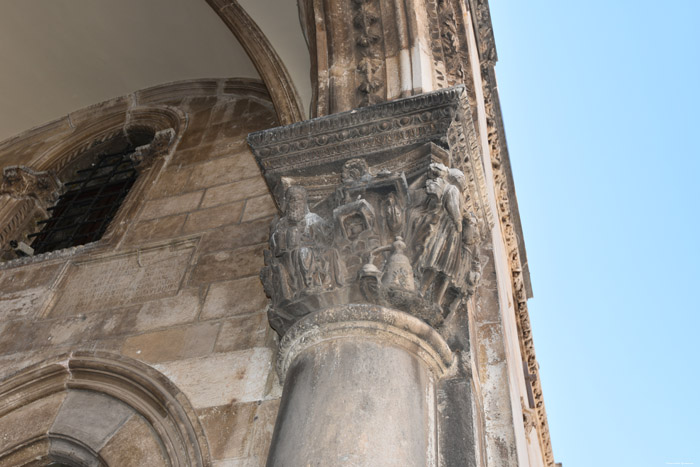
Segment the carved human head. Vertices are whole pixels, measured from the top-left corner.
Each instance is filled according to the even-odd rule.
[[[361,269],[359,273],[359,284],[361,293],[369,300],[376,300],[379,295],[379,290],[381,287],[381,281],[382,273],[373,263],[366,263]]]
[[[370,177],[369,167],[366,161],[360,158],[348,160],[343,166],[341,178],[344,183],[350,183],[359,181]]]
[[[426,191],[429,196],[433,196],[439,199],[442,199],[445,189],[447,182],[442,178],[429,178],[426,182]]]
[[[429,165],[429,177],[434,179],[439,178],[443,178],[447,176],[449,172],[448,167],[441,163],[434,162]]]

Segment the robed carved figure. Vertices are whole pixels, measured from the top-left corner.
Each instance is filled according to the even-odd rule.
[[[312,312],[343,303],[371,303],[406,311],[436,327],[473,292],[471,268],[479,265],[475,249],[470,244],[478,234],[464,211],[465,176],[461,171],[436,161],[430,162],[408,180],[404,172],[396,173],[386,169],[374,170],[363,159],[350,159],[344,163],[341,178],[334,194],[315,203],[320,215],[309,210],[307,190],[298,184],[287,188],[283,199],[284,215],[273,222],[261,277],[272,303],[269,313],[272,326],[282,334],[300,318]]]
[[[271,229],[270,240],[270,250],[265,251],[265,266],[260,274],[267,294],[274,298],[274,304],[278,305],[290,302],[304,294],[317,293],[343,285],[345,272],[337,251],[331,248],[333,229],[324,219],[309,210],[306,190],[299,186],[291,186],[286,193],[286,206],[283,217],[274,219]]]
[[[271,190],[283,212],[273,223],[261,277],[271,301],[268,313],[271,325],[281,335],[302,318],[321,310],[352,304],[371,304],[405,312],[424,321],[437,329],[457,316],[473,293],[480,274],[479,235],[488,219],[483,206],[481,163],[476,144],[476,134],[464,112],[462,89],[455,89],[253,134],[248,138]]]

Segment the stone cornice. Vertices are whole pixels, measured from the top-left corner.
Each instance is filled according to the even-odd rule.
[[[489,145],[496,189],[498,215],[503,233],[509,261],[521,352],[527,364],[529,373],[534,376],[527,384],[531,384],[535,401],[536,427],[541,448],[546,465],[555,465],[539,372],[539,366],[536,358],[527,303],[527,299],[532,297],[529,272],[523,238],[509,157],[506,143],[505,134],[494,68],[497,58],[488,4],[488,0],[470,0],[479,48],[483,89],[486,107]]]
[[[424,143],[444,136],[459,106],[459,99],[464,87],[459,86],[411,98],[401,99],[295,124],[249,134],[248,143],[259,152],[262,168],[267,173],[303,169],[326,163],[332,163],[357,153],[358,149],[366,154],[393,146],[400,142],[402,146]]]

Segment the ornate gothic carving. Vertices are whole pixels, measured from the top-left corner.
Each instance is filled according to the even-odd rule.
[[[57,178],[52,174],[48,172],[38,172],[23,166],[10,166],[3,169],[2,181],[0,184],[0,195],[7,195],[17,200],[32,199],[37,201],[45,208],[55,201],[60,193],[61,184]]]
[[[273,223],[270,238],[270,248],[265,255],[265,266],[261,274],[266,291],[273,301],[270,317],[273,327],[282,334],[299,318],[313,311],[342,302],[376,304],[406,311],[437,327],[447,315],[457,309],[473,292],[480,273],[480,262],[476,248],[479,236],[474,214],[463,212],[465,177],[461,171],[438,162],[429,162],[426,171],[407,180],[405,172],[396,173],[385,169],[373,172],[363,159],[351,159],[344,164],[342,182],[333,196],[323,201],[318,210],[327,214],[322,216],[309,210],[306,190],[297,184],[288,188],[284,197],[284,215]]]
[[[249,135],[248,141],[255,152],[268,184],[277,198],[282,198],[287,187],[294,183],[306,186],[311,202],[317,202],[329,196],[341,181],[340,171],[345,161],[365,154],[366,162],[380,170],[385,168],[397,173],[404,172],[409,179],[427,167],[425,152],[445,152],[442,156],[450,166],[462,170],[466,179],[466,210],[475,212],[480,221],[492,222],[491,215],[484,200],[485,186],[480,147],[463,87],[459,86],[409,98],[392,101],[365,108]]]
[[[360,95],[359,100],[360,106],[373,105],[383,100],[379,92],[384,87],[384,59],[379,57],[382,50],[382,37],[381,24],[378,10],[380,5],[375,0],[353,0],[353,25],[355,32],[355,43],[360,56],[356,69],[359,85],[357,89]]]
[[[479,54],[481,62],[487,62],[491,64],[495,64],[497,60],[497,55],[490,14],[488,0],[469,0],[470,9],[472,12],[473,19],[477,33],[477,41],[479,50]]]
[[[5,221],[0,227],[0,260],[12,259],[16,257],[11,241],[17,242],[32,243],[27,237],[27,226],[34,226],[36,221],[48,217],[47,209],[57,200],[62,190],[62,186],[60,182],[52,173],[36,171],[23,166],[12,166],[4,168],[0,182],[0,218]]]
[[[439,33],[440,41],[445,62],[445,68],[448,74],[448,84],[453,85],[457,83],[461,83],[465,81],[465,67],[469,63],[460,43],[460,36],[454,10],[450,0],[437,0],[437,14],[439,22]]]
[[[438,328],[450,314],[459,310],[474,291],[480,277],[481,261],[479,254],[480,234],[488,222],[480,181],[483,177],[478,146],[460,87],[386,103],[348,113],[252,134],[249,141],[283,212],[282,216],[273,223],[262,278],[267,293],[273,299],[269,317],[273,326],[281,335],[300,317],[323,308],[346,303],[370,303],[405,311]]]
[[[527,304],[527,299],[529,294],[526,282],[527,271],[522,265],[527,262],[523,259],[524,251],[518,239],[517,215],[513,215],[511,200],[512,183],[496,82],[494,68],[497,57],[487,0],[469,0],[473,13],[479,48],[482,85],[486,115],[490,156],[493,172],[499,221],[504,237],[510,264],[511,278],[519,332],[521,351],[527,363],[528,371],[533,377],[527,384],[531,385],[535,402],[536,426],[541,442],[542,453],[548,466],[555,465],[542,390],[539,375],[539,370],[534,348]]]
[[[338,288],[344,284],[345,274],[343,263],[339,260],[337,251],[333,247],[333,225],[316,214],[309,211],[306,190],[299,186],[292,186],[287,190],[285,215],[272,224],[270,239],[270,249],[265,253],[266,266],[261,274],[266,291],[280,303],[294,302],[312,293],[320,293]]]

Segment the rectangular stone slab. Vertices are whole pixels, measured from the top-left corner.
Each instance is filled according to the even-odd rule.
[[[194,250],[194,245],[191,241],[175,245],[170,245],[71,264],[65,276],[65,281],[58,289],[62,291],[49,315],[53,317],[66,316],[114,307],[134,304],[154,299],[176,295],[179,289],[189,261]]]

